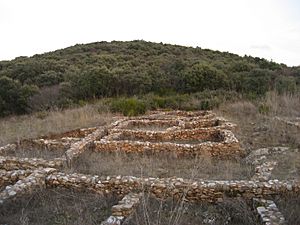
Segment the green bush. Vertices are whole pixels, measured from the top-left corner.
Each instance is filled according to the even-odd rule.
[[[13,114],[21,114],[25,113],[29,111],[28,100],[29,98],[35,94],[38,90],[37,86],[31,85],[23,85],[18,81],[5,76],[1,77],[0,78],[0,116],[3,116]]]
[[[259,113],[264,115],[268,115],[271,110],[271,107],[268,105],[264,103],[261,103],[258,108]]]
[[[79,100],[78,103],[78,105],[82,107],[83,106],[87,104],[87,101],[83,100]]]
[[[79,100],[90,101],[105,98],[118,98],[122,96],[132,97],[137,96],[150,109],[179,109],[190,110],[215,107],[216,103],[213,97],[217,96],[220,101],[232,101],[240,95],[252,100],[262,97],[270,90],[276,90],[281,94],[300,91],[300,67],[289,67],[266,60],[249,56],[241,57],[231,53],[159,43],[154,43],[142,41],[120,42],[113,41],[76,45],[68,48],[31,57],[19,57],[10,61],[0,61],[0,116],[25,113],[57,107],[72,107],[76,104],[83,105]],[[41,88],[40,94],[32,96],[35,87],[31,85],[36,85]],[[57,93],[47,91],[48,95],[43,94],[45,89],[57,90],[56,86],[60,87]],[[31,104],[33,100],[40,100],[39,105]]]
[[[152,108],[151,106],[152,109],[165,108],[167,107],[167,103],[168,103],[166,98],[164,97],[159,96],[155,96],[147,103],[151,104]]]
[[[110,104],[110,108],[112,112],[120,112],[125,116],[135,116],[143,114],[145,114],[146,110],[146,106],[144,102],[135,98],[131,98],[127,99],[121,98],[123,99],[118,99],[112,100]]]
[[[41,111],[36,113],[36,118],[43,120],[44,119],[49,115],[49,113],[45,111]]]
[[[210,99],[205,99],[200,101],[200,108],[197,109],[204,110],[211,110],[218,107],[221,103],[221,101],[217,98],[214,98]]]
[[[240,98],[240,97],[236,92],[221,90],[206,90],[202,92],[193,93],[190,97],[194,99],[193,108],[195,110],[211,110],[215,108],[219,107],[220,104],[226,102],[232,102]],[[191,102],[190,100],[188,103]]]
[[[278,76],[276,80],[275,81],[275,87],[276,91],[280,94],[287,93],[295,93],[297,89],[296,78],[292,77]]]
[[[212,107],[209,100],[204,100],[200,102],[200,109],[203,110],[208,110],[212,108]]]
[[[204,92],[199,92],[191,94],[177,94],[166,96],[160,96],[153,94],[149,94],[142,97],[143,101],[146,103],[147,109],[155,110],[158,109],[162,109],[185,110],[210,110],[219,106],[222,102],[227,101],[233,100],[239,98],[235,92],[215,91],[202,91]]]
[[[176,94],[165,96],[161,96],[151,93],[141,97],[146,104],[147,108],[152,110],[161,109],[182,109],[186,108],[186,104],[190,101],[190,96],[186,94]]]

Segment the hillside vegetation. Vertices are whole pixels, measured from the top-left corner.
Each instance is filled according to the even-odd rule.
[[[280,93],[288,92],[293,93],[299,91],[300,81],[300,67],[290,67],[260,58],[247,56],[241,57],[234,54],[204,49],[141,41],[122,42],[114,41],[75,45],[68,48],[30,57],[19,57],[10,61],[0,61],[0,116],[6,116],[12,114],[23,114],[28,112],[46,110],[54,107],[59,108],[68,107],[75,104],[81,104],[92,99],[118,97],[118,100],[109,100],[113,111],[118,111],[121,107],[124,114],[131,114],[131,108],[140,112],[144,112],[146,107],[155,108],[179,108],[192,99],[202,99],[187,109],[205,109],[210,108],[217,102],[219,97],[245,96],[250,99],[262,96],[268,91],[275,90]],[[143,100],[139,102],[141,95]],[[133,96],[138,97],[126,99]]]

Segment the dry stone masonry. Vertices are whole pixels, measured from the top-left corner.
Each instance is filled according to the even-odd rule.
[[[2,204],[6,201],[12,198],[26,194],[31,193],[38,188],[45,188],[45,177],[50,173],[56,170],[52,168],[44,168],[42,169],[34,170],[31,174],[23,179],[17,181],[15,184],[6,186],[6,188],[0,194],[0,204]]]
[[[153,115],[132,120],[126,120],[120,123],[112,129],[108,129],[108,135],[100,140],[95,142],[95,151],[113,151],[120,150],[127,153],[136,152],[150,152],[154,153],[167,151],[180,156],[190,156],[194,157],[198,155],[204,155],[221,158],[233,158],[242,156],[246,153],[240,146],[238,141],[235,137],[231,130],[235,129],[235,125],[228,122],[222,118],[218,118],[213,114],[208,112],[202,113],[195,113],[193,118],[191,112],[184,112],[179,111],[174,113],[162,112],[155,116],[160,119],[154,119]],[[176,118],[171,120],[170,116],[174,116]],[[137,127],[141,129],[133,129]]]
[[[270,179],[272,174],[273,169],[277,166],[278,163],[273,159],[270,159],[271,156],[282,155],[283,155],[289,152],[297,152],[297,150],[295,149],[291,149],[287,147],[271,147],[269,148],[262,148],[251,152],[246,158],[246,162],[255,166],[255,174],[252,178],[252,180],[255,180],[266,181]]]
[[[177,111],[156,111],[144,116],[130,118],[124,117],[107,126],[79,129],[61,134],[54,134],[37,139],[23,140],[18,143],[12,143],[0,148],[0,204],[4,205],[7,201],[13,201],[20,196],[32,193],[39,188],[65,188],[80,191],[89,191],[101,194],[116,194],[120,199],[119,203],[112,207],[112,215],[100,224],[103,225],[120,225],[133,213],[140,202],[142,193],[149,193],[153,196],[160,199],[175,198],[191,202],[199,202],[204,201],[214,203],[221,202],[226,198],[241,197],[253,201],[254,209],[264,225],[278,225],[285,224],[285,220],[273,201],[269,200],[275,195],[284,195],[290,193],[300,193],[300,180],[285,180],[271,179],[272,171],[277,165],[276,160],[270,158],[270,156],[285,154],[290,148],[283,147],[259,149],[248,154],[244,161],[254,166],[255,173],[251,180],[200,180],[184,179],[175,177],[165,178],[127,176],[98,176],[87,174],[69,173],[63,172],[65,168],[71,168],[74,158],[80,158],[82,153],[88,150],[96,152],[107,152],[122,151],[126,153],[142,153],[146,152],[152,154],[163,152],[174,154],[180,157],[194,157],[201,155],[218,159],[238,159],[245,156],[245,152],[240,146],[239,142],[233,133],[236,126],[208,111],[191,112]],[[18,151],[23,148],[30,149],[42,149],[46,152],[56,152],[61,153],[61,157],[54,157],[50,159],[32,157],[14,157],[9,154]]]
[[[58,158],[51,160],[47,160],[39,158],[28,158],[8,157],[1,157],[0,155],[0,169],[9,170],[16,170],[21,169],[19,170],[29,169],[33,169],[45,167],[58,168],[62,168],[64,160],[66,159],[62,158]]]
[[[16,183],[19,180],[23,179],[32,173],[32,171],[30,170],[0,170],[0,187],[3,186],[1,187],[7,186],[7,185]]]
[[[253,201],[254,205],[256,205],[257,213],[258,213],[261,220],[264,225],[274,225],[272,224],[279,225],[284,225],[286,224],[285,220],[283,216],[279,210],[274,202],[275,201],[269,200],[254,198]]]
[[[80,190],[89,190],[100,193],[108,193],[112,192],[120,196],[123,196],[131,192],[142,192],[146,191],[151,193],[158,198],[162,198],[175,197],[180,199],[182,196],[186,194],[185,199],[192,202],[203,201],[213,202],[222,201],[223,197],[243,197],[247,198],[272,196],[273,194],[298,193],[300,192],[300,182],[296,181],[287,181],[271,180],[263,182],[257,181],[238,180],[234,181],[219,181],[209,180],[197,181],[179,178],[141,178],[130,176],[111,176],[103,177],[81,174],[67,174],[59,172],[58,173],[54,173],[46,177],[46,184],[50,187],[65,187]]]
[[[298,117],[293,120],[292,121],[286,118],[276,117],[278,116],[274,117],[274,119],[287,125],[290,126],[297,127],[295,128],[300,129],[300,117]]]
[[[140,202],[141,194],[132,193],[128,193],[116,206],[115,204],[112,208],[112,215],[105,221],[100,224],[103,225],[119,225],[126,220],[126,218],[133,214],[134,211]]]
[[[0,147],[0,156],[3,155],[5,155],[7,152],[14,151],[16,150],[17,146],[16,144],[8,144],[2,147]]]

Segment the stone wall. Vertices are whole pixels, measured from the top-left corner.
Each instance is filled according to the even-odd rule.
[[[68,150],[66,152],[66,160],[70,161],[71,160],[75,157],[78,157],[81,153],[87,149],[92,146],[95,140],[100,139],[107,134],[107,131],[105,127],[103,128],[99,128],[92,133],[88,135],[84,138],[78,142],[72,144]]]
[[[64,158],[56,158],[52,160],[48,160],[37,158],[28,158],[8,157],[4,157],[0,156],[0,169],[7,170],[20,170],[33,169],[45,167],[58,168],[62,168],[63,165],[65,160]]]
[[[204,201],[213,202],[222,201],[225,196],[230,197],[242,197],[250,199],[254,197],[269,197],[275,194],[285,194],[289,192],[300,193],[300,181],[286,181],[270,180],[265,182],[240,180],[234,181],[217,181],[209,180],[197,181],[179,178],[140,178],[129,176],[113,176],[103,177],[79,174],[54,173],[46,177],[46,183],[48,187],[59,187],[74,188],[80,190],[89,190],[100,193],[108,193],[112,192],[118,195],[123,196],[131,192],[150,192],[156,197],[162,199],[172,197],[182,198],[184,196],[187,201],[195,202]]]
[[[194,156],[200,154],[221,157],[227,158],[231,156],[240,156],[245,153],[240,147],[238,142],[231,131],[224,129],[227,128],[232,129],[234,125],[226,122],[226,120],[214,117],[216,116],[209,111],[199,112],[190,112],[176,111],[174,112],[157,112],[151,115],[133,119],[125,118],[117,121],[108,126],[100,128],[80,129],[64,133],[60,135],[51,135],[47,137],[49,139],[23,140],[18,143],[0,148],[0,154],[5,155],[9,151],[14,151],[22,148],[31,149],[44,149],[48,151],[63,150],[65,153],[62,158],[56,158],[48,163],[43,161],[43,159],[38,159],[14,160],[10,159],[10,168],[31,168],[34,166],[53,166],[57,168],[61,167],[61,164],[65,164],[70,167],[72,163],[72,159],[79,156],[84,150],[95,147],[95,151],[114,151],[120,149],[126,152],[138,152],[149,151],[150,148],[152,152],[169,151],[178,155],[187,155]],[[125,128],[136,126],[170,126],[164,131],[154,131],[132,130]],[[115,139],[137,139],[145,142],[119,141]],[[187,144],[180,143],[180,141],[187,141]],[[153,119],[160,116],[162,119]],[[198,143],[189,143],[197,141]],[[189,129],[196,126],[197,128]],[[19,165],[16,164],[19,160]],[[150,141],[154,143],[146,142]]]
[[[125,121],[117,126],[117,129],[129,129],[137,127],[145,127],[145,128],[153,126],[160,126],[163,128],[168,128],[177,127],[180,125],[181,121],[179,120],[152,120],[146,119],[140,120],[136,119],[133,119]]]
[[[286,223],[284,216],[281,213],[274,202],[272,200],[268,200],[264,199],[254,198],[253,201],[254,205],[256,208],[258,214],[263,225],[285,225]]]
[[[274,203],[268,199],[275,195],[284,195],[291,192],[300,194],[300,181],[296,180],[291,181],[285,180],[270,180],[272,171],[278,162],[269,159],[269,155],[285,153],[289,148],[267,148],[253,151],[245,158],[245,162],[255,166],[255,175],[249,180],[226,180],[222,181],[208,180],[193,180],[178,178],[142,178],[130,176],[96,176],[84,174],[68,173],[60,172],[63,167],[72,167],[72,160],[88,149],[99,151],[148,152],[148,153],[167,152],[181,156],[195,157],[200,154],[220,158],[234,158],[244,156],[245,153],[233,133],[235,126],[224,119],[218,118],[210,112],[184,112],[180,111],[168,112],[157,111],[150,115],[133,118],[123,118],[105,127],[86,129],[81,129],[58,135],[54,135],[34,140],[25,140],[18,143],[7,145],[0,148],[0,186],[2,190],[0,194],[0,204],[24,194],[32,193],[38,188],[55,188],[60,187],[99,193],[113,193],[118,195],[122,200],[112,208],[113,215],[101,224],[108,225],[121,224],[127,216],[131,214],[139,202],[140,193],[146,192],[159,199],[165,199],[172,197],[191,202],[199,202],[204,201],[214,203],[222,201],[226,198],[242,197],[249,200],[253,199],[255,207],[264,224],[284,224],[284,220]],[[21,146],[31,148],[44,148],[49,151],[60,150],[66,151],[62,157],[49,160],[37,158],[21,158],[5,156],[9,151],[15,151]],[[176,141],[187,141],[187,143],[176,143]],[[164,128],[155,130],[155,126]]]
[[[37,189],[40,188],[45,188],[46,186],[45,181],[45,177],[49,174],[55,171],[55,169],[51,168],[45,168],[43,169],[35,170],[28,176],[23,179],[17,181],[15,184],[6,186],[7,187],[3,190],[5,191],[0,192],[0,204],[4,204],[7,200],[20,196],[31,193]]]
[[[134,118],[134,119],[141,120],[146,120],[144,119],[151,120],[184,120],[185,122],[190,121],[200,120],[213,118],[217,116],[216,115],[210,111],[193,111],[195,112],[189,111],[191,112],[176,110],[178,111],[152,111],[150,112],[146,115],[135,117]]]
[[[141,194],[131,193],[130,193],[126,195],[125,196],[122,200],[118,202],[118,204],[113,206],[112,209],[112,214],[108,219],[101,223],[101,225],[118,225],[124,222],[126,218],[130,216],[134,211],[140,202]]]
[[[261,181],[270,182],[271,175],[274,168],[278,163],[274,159],[269,159],[270,156],[285,154],[288,152],[296,151],[298,150],[293,150],[287,147],[272,147],[268,148],[263,148],[252,151],[246,158],[246,162],[250,164],[255,165],[255,173],[251,180],[257,181]],[[286,223],[285,219],[277,207],[274,201],[269,199],[265,199],[260,196],[260,198],[253,198],[253,206],[257,212],[259,216],[261,222],[265,225],[285,225]],[[271,186],[274,186],[273,182]],[[291,189],[291,187],[288,188]]]
[[[40,137],[42,138],[40,139],[61,139],[66,137],[69,138],[83,138],[97,130],[97,127],[93,127],[89,128],[77,129],[73,130],[58,134],[52,134]]]
[[[0,170],[0,188],[8,185],[16,183],[18,180],[23,179],[32,173],[32,170],[8,170],[10,171],[4,170]]]
[[[274,158],[269,160],[270,156],[279,156],[288,152],[298,152],[298,150],[296,149],[291,149],[287,147],[271,147],[269,148],[263,148],[252,151],[245,159],[246,162],[255,166],[255,173],[251,180],[255,180],[266,181],[271,178],[273,169],[277,166],[277,162]]]
[[[38,188],[54,188],[61,187],[74,189],[78,191],[90,191],[102,194],[114,193],[123,198],[118,204],[112,208],[114,214],[101,224],[104,225],[121,224],[122,221],[133,212],[139,201],[140,192],[146,192],[159,199],[176,198],[191,202],[199,202],[204,201],[213,203],[222,201],[226,197],[242,197],[248,199],[255,198],[257,212],[261,217],[264,224],[283,224],[284,219],[276,207],[268,200],[261,200],[264,198],[268,198],[278,194],[283,195],[291,192],[296,193],[300,193],[300,181],[286,181],[270,180],[265,182],[240,180],[234,181],[219,181],[207,180],[197,181],[179,178],[140,178],[129,176],[112,176],[104,177],[81,174],[69,174],[58,172],[54,169],[48,168],[45,169],[35,170],[29,175],[13,184],[8,186],[0,194],[0,204],[4,203],[8,200],[25,194],[32,193]],[[22,176],[26,173],[18,172]],[[275,223],[266,223],[272,221]]]
[[[223,118],[217,117],[215,118],[209,119],[205,119],[192,121],[188,121],[184,122],[182,128],[185,129],[192,129],[201,128],[214,127],[218,126],[220,128],[230,130],[234,130],[236,127],[236,125],[228,122]]]
[[[62,136],[61,139],[31,139],[21,140],[19,143],[9,144],[0,148],[0,169],[7,170],[18,170],[35,169],[45,167],[49,167],[54,168],[61,169],[65,166],[70,166],[71,162],[74,157],[78,157],[82,152],[94,145],[94,141],[100,139],[107,134],[107,129],[111,129],[118,125],[121,120],[108,126],[95,129],[96,128],[84,129],[80,129],[73,131],[67,132],[61,135],[53,135],[47,138],[58,138],[58,136]],[[8,156],[9,154],[24,149],[26,149],[34,151],[36,149],[43,149],[47,151],[65,151],[62,157],[55,158],[48,160],[41,158],[22,158],[18,157]],[[80,139],[79,136],[82,137],[82,135],[87,135]],[[70,135],[73,137],[66,137],[66,135]]]
[[[128,140],[151,141],[155,141],[159,142],[166,141],[179,141],[184,140],[189,141],[217,141],[215,142],[221,141],[225,138],[222,134],[221,129],[217,128],[200,128],[196,129],[188,129],[168,131],[151,131],[129,130],[123,130],[115,129],[108,132],[111,134],[119,133],[119,139]],[[107,139],[109,139],[109,135]]]
[[[138,153],[147,152],[157,153],[160,152],[169,152],[176,155],[181,156],[190,156],[203,155],[222,158],[232,158],[244,156],[245,152],[240,146],[238,141],[230,130],[222,130],[222,131],[218,131],[220,136],[223,136],[223,140],[219,142],[214,142],[208,141],[198,144],[180,144],[169,142],[160,142],[134,141],[124,140],[120,141],[114,140],[109,140],[103,139],[99,141],[95,141],[95,151],[123,151],[127,153],[138,152]]]
[[[241,149],[238,143],[221,143],[207,142],[199,144],[179,144],[166,142],[164,143],[159,143],[132,141],[110,141],[103,140],[99,141],[95,141],[95,147],[94,151],[106,151],[104,152],[122,151],[128,153],[152,153],[152,154],[164,152],[168,152],[171,154],[184,157],[194,157],[198,155],[202,155],[212,157],[216,157],[224,159],[229,158],[236,158],[240,157],[244,155],[244,153]]]
[[[235,125],[227,122],[224,118],[219,117],[207,118],[209,119],[203,118],[199,118],[192,120],[191,119],[187,120],[184,118],[178,117],[180,118],[174,119],[159,119],[161,120],[155,119],[132,119],[125,121],[115,128],[120,129],[131,129],[139,127],[145,129],[150,128],[156,126],[166,130],[187,129],[205,128],[210,127],[221,126],[226,129],[231,129],[235,128]]]
[[[274,168],[277,164],[277,162],[275,161],[267,161],[269,162],[264,162],[260,165],[257,165],[255,168],[255,174],[252,178],[252,180],[256,180],[265,181],[269,180],[271,178],[272,172]]]
[[[237,125],[229,123],[222,117],[218,117],[213,113],[209,111],[201,112],[187,112],[187,113],[180,111],[176,111],[172,113],[162,112],[154,112],[150,115],[132,118],[126,120],[117,127],[119,129],[130,129],[133,127],[141,126],[139,127],[161,126],[170,129],[190,129],[210,127],[219,126],[223,126],[227,129],[233,129]]]
[[[176,155],[194,157],[197,155],[204,155],[222,158],[235,158],[243,156],[245,152],[240,146],[238,141],[235,137],[231,130],[235,128],[234,124],[228,123],[224,118],[216,118],[215,115],[208,111],[202,112],[190,112],[176,111],[174,112],[159,112],[149,115],[132,119],[127,118],[117,124],[108,130],[108,135],[104,137],[99,141],[95,141],[95,151],[122,151],[128,153],[139,152],[137,153],[148,152],[154,153],[163,152],[169,152]],[[160,126],[166,128],[162,130],[145,130],[153,126]],[[169,116],[175,117],[172,120]]]
[[[65,138],[57,139],[28,139],[20,141],[17,145],[17,148],[22,149],[33,149],[31,150],[40,149],[45,149],[50,151],[61,150],[68,150],[66,149],[70,148],[71,144],[77,142],[81,140],[80,138],[75,138],[63,137]]]
[[[15,144],[7,144],[7,145],[0,147],[0,156],[3,155],[4,155],[8,152],[15,151],[17,147],[17,145]]]
[[[277,116],[273,118],[275,120],[283,123],[289,126],[292,126],[298,128],[296,129],[300,129],[300,119],[299,117],[297,118],[293,121],[290,120],[286,118],[277,117]]]

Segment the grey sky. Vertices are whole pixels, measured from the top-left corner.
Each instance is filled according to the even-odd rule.
[[[24,0],[0,0],[0,60],[9,59],[19,56],[29,56],[70,46],[79,43],[86,43],[98,41],[125,40],[132,40],[141,39],[150,41],[201,47],[216,50],[233,52],[242,55],[251,55],[261,57],[292,66],[300,65],[300,1],[295,0],[166,0]]]

